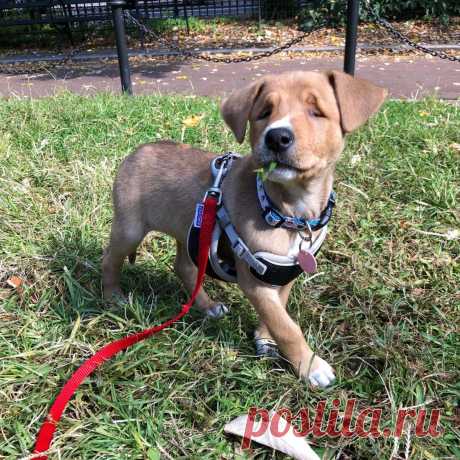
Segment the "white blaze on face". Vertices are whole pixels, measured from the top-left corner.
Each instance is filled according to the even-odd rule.
[[[288,115],[284,117],[273,122],[266,127],[263,132],[262,137],[263,142],[265,142],[265,137],[268,131],[272,129],[281,128],[286,128],[291,130],[292,132],[292,125],[290,121],[290,115]]]

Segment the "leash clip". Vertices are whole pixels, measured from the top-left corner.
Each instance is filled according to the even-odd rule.
[[[226,172],[227,166],[231,158],[230,154],[224,155],[226,156],[216,158],[211,162],[212,169],[216,171],[216,174],[214,179],[213,184],[206,192],[203,201],[206,201],[209,195],[217,199],[217,206],[221,205],[222,199],[222,195],[221,184],[224,178]]]
[[[217,203],[218,207],[221,203],[222,201],[222,192],[220,188],[219,187],[215,187],[213,186],[207,190],[204,196],[203,202],[205,202],[209,196],[217,199]]]

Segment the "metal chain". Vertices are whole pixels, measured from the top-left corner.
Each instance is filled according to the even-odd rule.
[[[446,53],[442,51],[438,51],[431,49],[429,49],[411,40],[406,36],[395,28],[386,20],[380,17],[370,5],[365,0],[364,5],[366,11],[369,15],[372,21],[382,27],[394,37],[398,40],[415,49],[424,53],[429,54],[436,57],[454,62],[460,62],[460,57],[453,56]]]
[[[175,51],[179,54],[184,57],[200,59],[208,62],[219,63],[235,63],[255,61],[280,53],[299,43],[312,33],[325,26],[324,23],[319,24],[313,29],[303,33],[280,46],[267,51],[258,53],[251,56],[229,57],[222,58],[209,56],[205,54],[198,54],[188,50],[186,50],[177,45],[172,45],[161,38],[137,18],[132,15],[128,10],[124,10],[124,14],[126,19],[142,30],[142,32],[158,41],[163,41],[168,48]]]

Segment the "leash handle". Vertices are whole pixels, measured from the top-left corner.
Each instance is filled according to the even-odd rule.
[[[34,450],[35,460],[48,460],[48,455],[43,453],[49,450],[57,425],[70,399],[84,380],[96,369],[116,354],[172,325],[186,315],[193,304],[198,294],[204,280],[213,231],[215,224],[218,200],[212,193],[208,193],[204,202],[203,218],[199,241],[198,273],[194,289],[188,302],[182,306],[180,313],[161,324],[110,343],[106,345],[83,363],[74,373],[64,386],[54,401],[44,422],[39,431]]]

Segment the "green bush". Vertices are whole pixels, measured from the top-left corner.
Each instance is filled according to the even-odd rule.
[[[404,1],[390,0],[373,0],[368,2],[364,1],[360,1],[360,19],[365,21],[372,20],[372,15],[366,5],[370,3],[372,11],[383,18],[393,20],[401,20],[417,18],[434,18],[438,19],[443,23],[448,23],[449,17],[456,16],[460,16],[460,2],[457,0],[408,0]],[[346,20],[346,8],[347,2],[344,0],[312,0],[310,7],[304,9],[300,16],[300,21],[303,28],[307,29],[320,22],[325,21],[331,25],[343,25]]]

